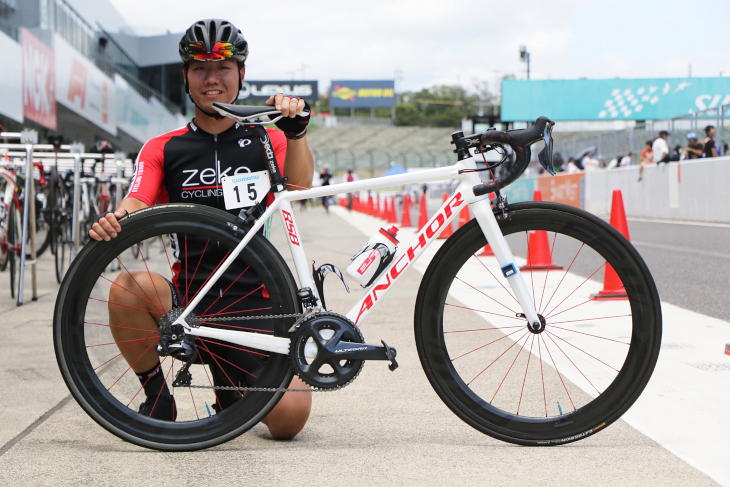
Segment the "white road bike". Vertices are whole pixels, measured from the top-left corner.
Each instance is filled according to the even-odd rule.
[[[366,360],[383,360],[396,369],[395,349],[383,343],[366,343],[360,327],[393,286],[468,204],[474,218],[444,242],[427,265],[415,305],[415,336],[420,359],[430,383],[446,405],[467,424],[497,439],[524,445],[557,445],[585,438],[617,420],[640,396],[657,362],[661,338],[661,303],[649,270],[633,246],[606,222],[580,209],[549,202],[508,203],[498,191],[517,179],[530,161],[530,145],[543,140],[540,162],[552,174],[552,122],[542,116],[530,129],[452,136],[457,161],[451,167],[290,192],[280,173],[261,116],[275,120],[282,114],[269,108],[215,104],[217,110],[256,133],[266,154],[272,202],[265,208],[255,188],[243,185],[237,196],[251,194],[252,206],[236,215],[198,205],[174,204],[151,207],[122,218],[119,238],[87,244],[70,267],[58,295],[54,319],[55,348],[61,372],[74,398],[95,421],[120,438],[148,448],[179,451],[206,448],[232,439],[254,426],[278,403],[295,373],[316,390],[338,390],[354,380]],[[325,309],[322,281],[329,272],[342,276],[334,266],[309,267],[290,201],[447,179],[460,180],[458,187],[409,243],[399,246],[395,255],[381,254],[384,264],[357,303],[343,315]],[[154,306],[160,323],[159,332],[140,332],[138,338],[120,343],[112,338],[108,318],[109,294],[118,273],[130,273],[135,262],[130,249],[145,241],[161,246],[168,258],[136,263],[137,272],[160,273],[184,291],[180,308],[166,309],[158,294],[144,295],[135,286],[125,290]],[[133,346],[157,351],[177,407],[174,422],[153,419],[136,412],[144,395],[130,365],[119,355]],[[272,214],[280,215],[298,279],[261,231],[265,222]],[[502,151],[509,145],[516,158],[487,166],[493,178],[484,184],[473,152]],[[227,384],[214,383],[208,371],[214,360],[216,366],[236,367],[243,380],[230,378]],[[240,396],[233,405],[214,414],[209,406],[221,390],[235,390]],[[249,365],[226,360],[226,350],[258,358]],[[216,259],[217,268],[198,274],[203,255]],[[252,295],[266,296],[265,306],[247,304]],[[103,272],[113,260],[120,264],[117,274]],[[488,243],[495,257],[479,256]],[[493,168],[502,163],[501,177],[494,177]],[[614,289],[602,289],[604,282],[618,282]]]

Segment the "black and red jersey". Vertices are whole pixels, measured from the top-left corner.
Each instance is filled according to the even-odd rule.
[[[226,211],[221,182],[222,177],[249,172],[255,172],[267,169],[265,155],[261,143],[253,133],[245,130],[239,123],[219,134],[211,134],[204,131],[192,121],[184,127],[152,139],[143,146],[136,161],[134,174],[127,197],[135,198],[151,206],[157,203],[194,203],[213,207]],[[183,303],[187,303],[224,258],[228,249],[219,249],[217,243],[186,235],[172,235],[172,241],[176,261],[173,267],[173,282],[180,291]],[[234,263],[218,281],[216,287],[220,296],[225,289],[227,297],[239,299],[249,294],[260,297],[266,294],[257,275]],[[280,170],[283,176],[286,151],[286,139],[283,133],[277,130],[267,130]],[[240,210],[230,210],[237,216]],[[231,300],[226,298],[220,305]]]

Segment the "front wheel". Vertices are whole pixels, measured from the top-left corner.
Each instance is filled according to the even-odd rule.
[[[123,439],[145,447],[173,451],[193,450],[210,447],[236,437],[256,424],[276,405],[283,392],[239,392],[224,389],[231,387],[285,388],[293,378],[288,356],[254,350],[216,340],[197,337],[191,339],[197,348],[197,358],[191,367],[192,379],[189,387],[173,387],[173,382],[184,363],[169,356],[157,358],[155,348],[160,338],[160,328],[142,329],[135,317],[154,318],[157,323],[172,307],[185,308],[239,242],[228,225],[237,221],[225,212],[196,205],[166,205],[141,210],[121,219],[122,232],[109,242],[90,241],[75,258],[65,276],[57,298],[54,319],[54,343],[58,364],[71,393],[83,409],[104,428]],[[286,337],[295,319],[281,316],[300,312],[295,283],[287,265],[271,244],[257,234],[227,269],[192,314],[201,325]],[[137,358],[153,353],[172,397],[164,406],[154,397],[147,397],[148,414],[142,414],[146,399],[145,383],[135,375]],[[131,248],[140,246],[145,240],[154,251],[135,260],[131,255]],[[170,414],[155,420],[154,412]],[[249,320],[245,317],[275,315]]]
[[[632,245],[614,229],[593,215],[565,205],[532,202],[509,206],[515,215],[500,224],[541,319],[539,329],[530,328],[515,297],[495,258],[478,256],[487,242],[475,219],[448,239],[431,262],[419,290],[415,318],[415,334],[419,355],[428,379],[444,403],[467,424],[497,439],[524,445],[553,445],[576,441],[598,431],[619,418],[634,403],[646,385],[657,361],[661,338],[660,298],[648,269]]]

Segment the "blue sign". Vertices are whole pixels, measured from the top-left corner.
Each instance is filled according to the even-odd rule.
[[[621,120],[654,120],[670,118],[711,108],[730,103],[730,78],[712,78],[621,79],[597,80],[542,80],[538,81],[504,80],[502,84],[502,98],[501,117],[503,121],[532,121],[541,116],[546,116],[556,121]]]
[[[358,81],[348,80],[333,80],[331,86],[329,95],[330,97],[330,106],[334,108],[351,107],[394,107],[396,103],[395,92],[395,84],[394,80],[362,80]]]

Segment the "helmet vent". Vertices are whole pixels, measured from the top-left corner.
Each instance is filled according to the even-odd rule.
[[[196,25],[194,29],[195,37],[195,39],[199,41],[205,38],[204,37],[203,31],[201,27]]]
[[[211,48],[215,43],[217,39],[216,34],[216,24],[213,22],[211,22],[210,27],[210,40]]]
[[[230,26],[226,25],[227,26],[222,29],[222,33],[220,37],[223,42],[224,40],[224,42],[229,40],[231,36],[231,30]]]

